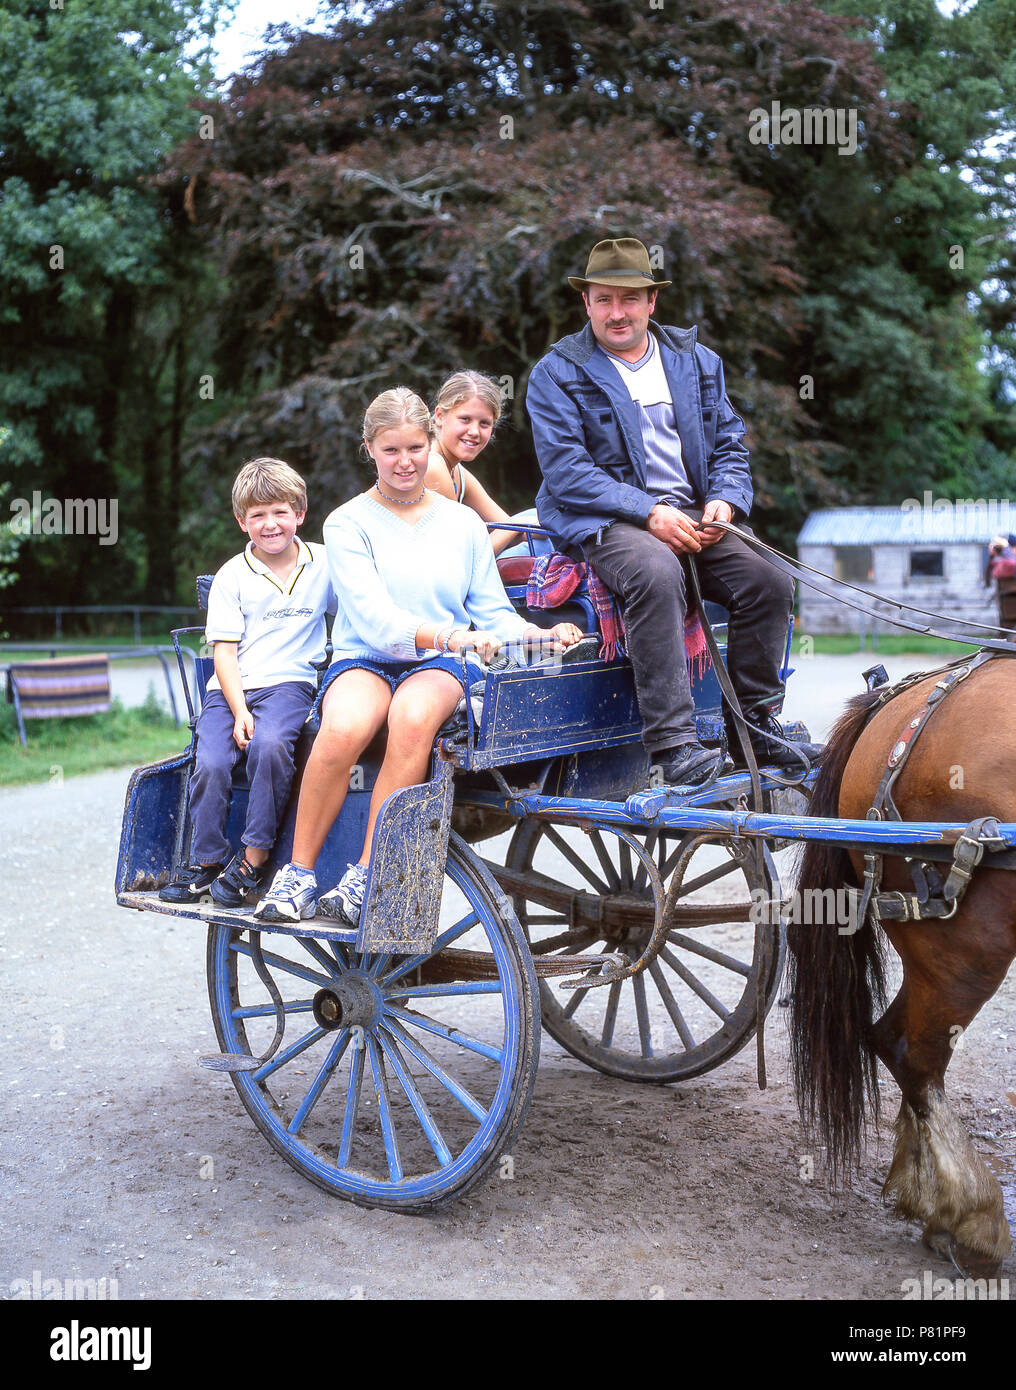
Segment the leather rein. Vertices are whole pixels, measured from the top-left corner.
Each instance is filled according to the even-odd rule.
[[[947,619],[942,615],[888,598],[843,580],[839,580],[783,553],[732,523],[710,521],[708,525],[731,533],[775,568],[827,597],[851,607],[873,619],[879,619],[915,632],[955,642],[963,642],[1007,656],[1016,655],[1016,630],[960,619]],[[894,617],[867,604],[844,596],[840,589],[847,589],[858,595],[870,595],[880,603],[896,611],[897,615],[910,613],[950,623],[954,630],[946,631],[899,616]],[[1010,633],[1010,640],[984,637],[975,634],[1000,632]],[[958,635],[956,628],[971,629],[971,636]]]

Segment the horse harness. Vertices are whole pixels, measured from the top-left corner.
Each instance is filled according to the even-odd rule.
[[[982,635],[998,629],[966,619],[951,619],[953,628],[967,628],[969,635],[941,631],[914,618],[942,617],[831,577],[781,552],[732,523],[713,522],[733,534],[775,568],[823,594],[876,619],[888,616],[859,598],[846,598],[843,589],[878,600],[885,608],[895,609],[892,625],[949,640],[977,642],[981,649],[972,657],[964,657],[950,663],[929,696],[922,712],[909,721],[892,747],[867,818],[873,820],[902,820],[892,797],[892,789],[925,726],[950,693],[975,670],[993,658],[1016,656],[1016,630],[1008,630],[1004,637]],[[912,893],[881,891],[885,849],[874,844],[864,852],[864,886],[851,891],[858,896],[857,924],[862,925],[867,919],[908,921],[935,918],[946,920],[955,914],[975,870],[988,849],[992,868],[1016,869],[1016,851],[1007,849],[996,817],[983,816],[968,823],[954,845],[923,845],[919,856],[905,856],[915,885]],[[867,713],[869,718],[905,689],[933,673],[920,671],[885,689]],[[865,673],[870,691],[888,682],[884,667],[876,667]],[[949,863],[945,877],[935,861]]]
[[[968,823],[950,850],[947,846],[922,846],[920,856],[905,856],[914,884],[914,892],[880,891],[885,853],[872,850],[864,854],[864,885],[858,890],[857,923],[863,925],[869,912],[878,923],[888,920],[908,921],[951,918],[956,912],[973,875],[986,850],[992,853],[991,868],[1016,869],[1016,852],[1006,849],[996,816],[982,816]],[[890,750],[873,802],[866,814],[867,820],[903,820],[892,796],[893,788],[923,730],[947,697],[978,668],[1002,654],[998,650],[981,650],[974,657],[951,662],[929,695],[921,712],[909,720]],[[887,688],[869,710],[869,719],[905,689],[928,677],[929,672],[918,672]],[[871,688],[877,688],[887,679],[883,667],[865,673]],[[936,859],[948,861],[948,870],[938,866]]]

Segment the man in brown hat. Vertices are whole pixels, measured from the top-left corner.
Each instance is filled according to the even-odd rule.
[[[590,254],[585,275],[568,279],[581,292],[589,322],[582,331],[559,340],[531,371],[526,400],[544,481],[537,497],[537,513],[565,549],[580,553],[624,606],[628,654],[633,666],[646,747],[658,780],[677,785],[701,785],[719,768],[721,754],[698,743],[683,641],[687,581],[682,556],[695,555],[704,595],[730,611],[728,665],[760,761],[800,771],[818,752],[813,744],[787,749],[776,717],[784,692],[779,673],[794,592],[793,582],[765,564],[743,542],[708,522],[743,522],[752,504],[752,487],[742,421],[726,396],[721,358],[696,342],[696,328],[664,327],[652,319],[658,292],[673,282],[654,279],[646,246],[633,238],[598,242]]]

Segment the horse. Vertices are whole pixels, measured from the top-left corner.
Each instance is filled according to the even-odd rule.
[[[876,922],[868,913],[847,932],[794,920],[788,930],[791,966],[790,1026],[791,1061],[803,1124],[826,1144],[833,1178],[860,1166],[869,1118],[878,1123],[877,1063],[883,1062],[903,1095],[895,1129],[895,1149],[882,1194],[900,1216],[924,1223],[923,1242],[969,1277],[995,1277],[1012,1243],[1000,1184],[982,1160],[945,1094],[945,1072],[965,1028],[1001,985],[1016,954],[1016,874],[990,865],[991,855],[985,852],[952,916]],[[903,820],[963,822],[990,815],[1002,822],[1016,821],[1016,661],[1001,656],[978,665],[940,701],[916,739],[891,793]],[[945,668],[940,668],[889,695],[876,689],[852,698],[826,744],[808,814],[864,819],[902,734],[923,711]],[[802,855],[797,883],[798,901],[816,901],[814,894],[863,883],[863,853],[809,840]],[[898,853],[884,857],[882,888],[913,893],[911,868]],[[902,985],[886,1008],[886,937],[902,962]]]

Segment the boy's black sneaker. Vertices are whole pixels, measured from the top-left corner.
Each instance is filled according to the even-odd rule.
[[[181,868],[171,882],[160,890],[158,894],[160,900],[177,903],[192,903],[208,897],[211,885],[223,871],[223,866],[217,863],[212,865],[188,865]]]
[[[652,788],[662,785],[692,787],[701,785],[726,769],[726,764],[721,768],[722,751],[718,748],[705,748],[696,740],[679,746],[653,758],[650,776],[650,784]]]
[[[216,878],[210,888],[211,896],[218,905],[230,908],[238,908],[246,905],[263,890],[268,865],[252,867],[241,850]]]

